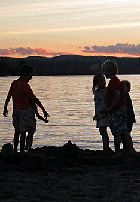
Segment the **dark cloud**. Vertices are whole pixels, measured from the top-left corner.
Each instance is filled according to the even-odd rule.
[[[90,51],[90,47],[89,46],[85,46],[84,49],[88,51]]]
[[[7,49],[0,49],[0,55],[4,55],[3,56],[10,54],[10,51]]]
[[[33,55],[38,56],[54,56],[67,54],[69,53],[63,52],[53,52],[53,51],[51,52],[48,50],[40,48],[32,48],[28,47],[24,48],[22,47],[18,47],[20,48],[14,48],[4,49],[0,49],[0,55],[3,56],[20,56],[18,57],[23,56],[35,56]]]
[[[93,46],[89,47],[90,46],[85,46],[82,51],[88,53],[121,53],[135,55],[140,56],[140,44],[137,45],[133,44],[125,44],[119,43],[115,45],[103,46],[95,46],[97,45]]]

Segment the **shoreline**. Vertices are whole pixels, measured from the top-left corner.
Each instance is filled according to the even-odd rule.
[[[25,201],[29,202],[38,201],[61,201],[74,202],[81,201],[85,202],[96,201],[107,201],[105,202],[114,201],[134,201],[136,202],[140,200],[140,153],[138,152],[134,155],[128,155],[122,151],[122,154],[118,156],[111,152],[110,154],[106,154],[101,150],[84,150],[80,149],[74,144],[67,143],[61,147],[44,147],[32,149],[30,152],[26,152],[23,154],[18,153],[14,154],[0,153],[0,184],[2,188],[0,192],[1,200],[9,202],[12,201]]]
[[[39,162],[36,164],[40,164],[40,166],[44,164],[45,166],[45,161],[48,161],[47,165],[48,164],[54,164],[59,165],[59,161],[64,164],[68,162],[70,162],[74,164],[72,166],[82,165],[101,166],[112,166],[129,164],[129,166],[140,163],[140,152],[137,152],[133,154],[130,154],[121,149],[119,153],[117,154],[111,149],[107,152],[102,151],[104,150],[100,150],[80,149],[76,144],[72,144],[70,140],[67,143],[60,147],[52,146],[48,146],[38,147],[33,149],[33,148],[29,151],[26,150],[24,153],[17,152],[15,155],[13,152],[13,145],[9,143],[8,144],[4,144],[3,148],[0,153],[0,157],[1,165],[6,165],[11,164],[15,165],[27,163],[26,161],[31,160],[30,163],[34,163],[32,164],[35,165],[37,160]]]

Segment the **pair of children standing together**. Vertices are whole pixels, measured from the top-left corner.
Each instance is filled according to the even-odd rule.
[[[118,68],[117,64],[113,61],[107,61],[102,65],[102,69],[104,73],[104,74],[100,73],[96,73],[93,79],[93,91],[95,103],[95,118],[94,118],[97,122],[97,128],[99,128],[100,134],[102,137],[103,143],[103,147],[104,151],[108,151],[109,149],[109,139],[107,131],[107,127],[109,126],[113,136],[114,136],[114,140],[115,152],[119,152],[120,150],[120,145],[121,141],[123,142],[125,151],[126,150],[130,152],[128,153],[135,153],[135,149],[133,147],[132,139],[130,133],[132,129],[132,126],[135,121],[135,116],[133,110],[132,102],[129,95],[130,87],[130,83],[127,81],[120,81],[116,75],[118,72]],[[106,89],[106,86],[105,76],[110,79],[109,83]]]

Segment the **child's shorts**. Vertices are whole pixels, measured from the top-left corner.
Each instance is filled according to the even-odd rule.
[[[123,105],[119,110],[112,113],[110,113],[108,114],[110,129],[113,136],[118,136],[122,135],[123,132],[128,131],[127,122],[127,109],[126,105]]]
[[[36,130],[36,122],[34,112],[33,114],[32,109],[23,110],[21,109],[14,109],[12,117],[13,117],[13,125],[16,130],[21,132],[25,132],[26,130],[26,132],[30,130],[32,130],[32,132],[35,132]]]

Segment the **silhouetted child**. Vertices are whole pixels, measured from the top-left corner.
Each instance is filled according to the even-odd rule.
[[[93,78],[93,90],[95,105],[95,118],[94,116],[93,120],[96,120],[96,127],[99,128],[100,134],[102,137],[103,145],[103,149],[104,151],[108,151],[109,149],[109,137],[107,131],[107,126],[109,126],[109,122],[108,118],[106,114],[102,114],[101,111],[105,108],[107,107],[106,96],[106,84],[105,77],[102,73],[98,72],[100,73],[96,73]]]
[[[45,123],[49,123],[48,122],[47,118],[43,118],[38,112],[38,110],[36,105],[29,97],[30,105],[31,115],[32,115],[34,123],[35,123],[35,127],[36,125],[36,121],[35,114],[38,118],[39,119],[45,122]],[[31,149],[33,141],[33,136],[36,131],[36,127],[32,129],[31,128],[28,132],[28,135],[26,137],[26,143],[25,150],[29,150],[28,151]]]
[[[19,79],[13,81],[12,83],[5,102],[3,115],[7,118],[8,112],[7,107],[9,102],[12,96],[13,102],[13,125],[15,129],[14,140],[14,152],[17,152],[17,148],[19,141],[19,135],[20,137],[20,152],[23,153],[24,151],[25,144],[26,132],[30,133],[30,129],[31,130],[35,128],[35,123],[32,116],[29,98],[42,109],[42,110],[46,119],[49,115],[45,110],[43,106],[39,100],[33,93],[33,92],[28,83],[32,78],[32,77],[34,70],[31,66],[27,65],[22,65],[20,69],[20,75]]]
[[[116,63],[116,62],[108,60],[102,65],[102,69],[106,77],[106,78],[110,78],[109,84],[108,84],[107,88],[106,95],[108,106],[109,107],[105,109],[101,112],[109,114],[108,115],[109,120],[109,124],[112,134],[114,137],[115,152],[119,152],[120,150],[121,137],[123,138],[126,143],[130,153],[134,153],[136,152],[134,148],[133,147],[132,139],[129,132],[127,128],[127,110],[126,103],[124,95],[124,91],[123,89],[120,81],[116,75],[118,72],[118,67]]]
[[[133,108],[132,101],[129,94],[131,87],[131,85],[129,81],[127,80],[122,80],[121,83],[123,84],[125,97],[126,101],[127,109],[127,125],[129,133],[131,133],[133,125],[133,123],[135,123],[136,122],[135,115]],[[123,138],[122,137],[123,148],[125,151],[129,151],[129,150]]]

